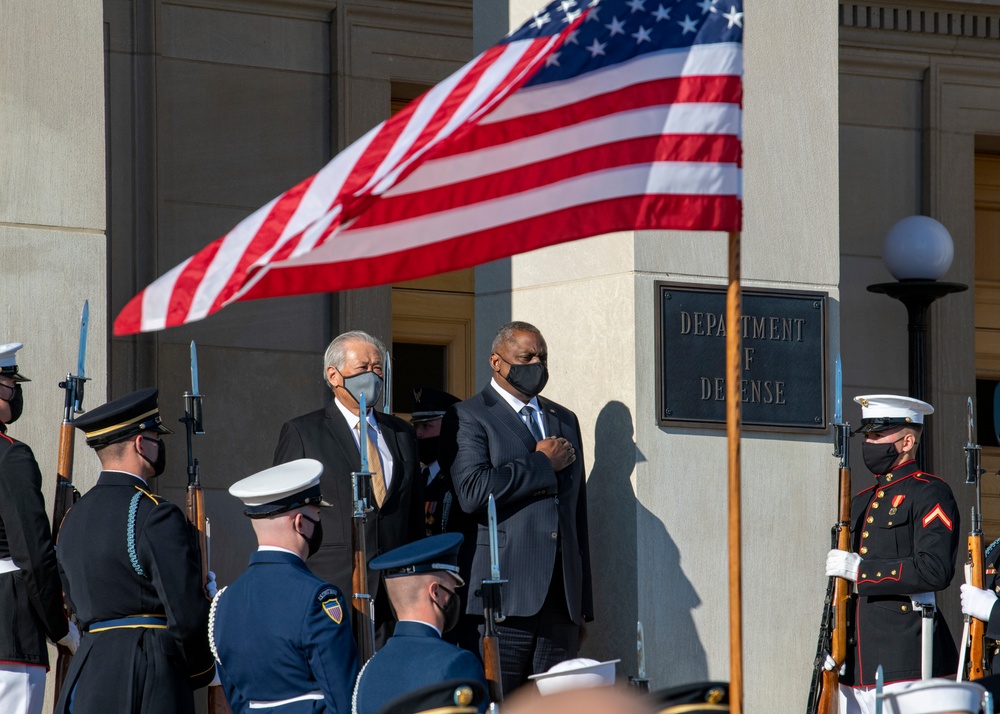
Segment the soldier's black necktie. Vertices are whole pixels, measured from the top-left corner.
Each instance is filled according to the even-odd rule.
[[[529,430],[536,441],[541,441],[544,437],[538,424],[534,416],[534,408],[529,405],[525,405],[520,411],[524,421]]]

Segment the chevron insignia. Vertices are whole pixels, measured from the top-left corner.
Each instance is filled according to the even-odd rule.
[[[949,530],[952,530],[953,524],[950,518],[945,513],[940,504],[937,504],[923,519],[922,523],[925,528],[936,519],[940,520]]]

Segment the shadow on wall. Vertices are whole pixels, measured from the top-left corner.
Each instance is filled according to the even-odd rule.
[[[655,622],[644,622],[647,670],[654,688],[707,679],[707,658],[693,621],[692,611],[702,603],[681,567],[679,550],[660,519],[638,502],[631,484],[631,476],[637,462],[644,460],[635,443],[632,415],[625,404],[611,400],[600,412],[595,425],[594,462],[588,481],[588,511],[591,553],[594,575],[595,622],[590,624],[590,636],[584,650],[584,655],[602,660],[620,658],[619,682],[637,674],[636,623],[639,618],[639,571],[643,571],[643,585],[648,595],[649,608],[656,611]],[[639,536],[643,541],[642,552],[656,555],[640,564]],[[656,671],[669,673],[669,681],[658,681]]]

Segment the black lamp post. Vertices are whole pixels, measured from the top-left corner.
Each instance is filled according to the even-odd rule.
[[[966,284],[937,281],[949,270],[953,257],[953,241],[944,226],[934,219],[924,216],[911,216],[896,223],[886,236],[883,248],[883,262],[896,281],[871,285],[867,289],[872,292],[885,294],[904,303],[908,314],[908,394],[914,398],[927,402],[931,393],[927,312],[934,301],[946,295],[967,290]],[[917,456],[919,467],[924,470],[929,462],[929,441],[925,441]]]

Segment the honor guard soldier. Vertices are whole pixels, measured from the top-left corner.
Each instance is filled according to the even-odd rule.
[[[476,714],[485,704],[487,692],[479,681],[457,679],[432,684],[402,695],[390,701],[379,710],[377,714]]]
[[[7,714],[39,714],[43,706],[48,654],[46,639],[75,648],[80,640],[75,625],[68,623],[63,604],[62,589],[41,487],[42,480],[39,468],[30,448],[7,435],[7,426],[19,418],[23,408],[22,382],[30,381],[18,372],[15,353],[24,346],[20,343],[0,344],[0,613],[6,613],[0,620],[0,712]]]
[[[55,711],[61,714],[113,714],[130,712],[184,714],[195,712],[193,690],[211,683],[214,671],[207,635],[209,601],[205,594],[214,595],[213,575],[203,584],[195,535],[182,510],[157,495],[148,482],[163,472],[166,454],[161,435],[173,433],[161,424],[156,388],[143,389],[89,411],[74,421],[100,459],[103,468],[96,485],[73,506],[60,529],[57,553],[67,601],[84,631],[80,648],[73,659]]]
[[[358,680],[354,697],[354,713],[359,714],[378,714],[382,706],[393,698],[423,686],[458,678],[474,680],[486,688],[483,666],[474,654],[442,640],[440,635],[457,624],[461,609],[455,589],[465,584],[458,572],[458,553],[463,537],[457,533],[446,533],[402,546],[372,560],[371,568],[382,571],[385,587],[398,619],[393,635],[365,666]],[[484,700],[478,711],[486,711]]]
[[[438,458],[442,420],[448,408],[461,400],[449,393],[431,386],[414,389],[414,409],[410,420],[416,433],[418,457],[421,463],[421,473],[425,483],[425,524],[427,537],[448,531],[452,516],[461,516],[461,509],[457,506],[450,481],[441,470]]]
[[[304,560],[318,550],[323,538],[319,509],[328,506],[320,492],[321,462],[311,459],[300,459],[278,465],[241,480],[231,486],[229,492],[243,501],[260,547],[251,557],[249,567],[234,583],[220,591],[213,602],[210,636],[225,693],[235,714],[258,709],[316,714],[347,714],[359,665],[349,617],[350,604],[339,588],[313,575]]]
[[[863,456],[866,467],[874,474],[875,484],[857,494],[851,502],[852,551],[831,550],[827,557],[826,574],[856,582],[857,596],[850,616],[851,624],[845,674],[841,678],[841,712],[874,712],[874,689],[877,667],[882,664],[887,693],[905,682],[933,676],[953,675],[957,667],[957,651],[944,621],[935,610],[935,593],[948,587],[954,574],[961,519],[950,487],[942,479],[921,471],[914,459],[923,431],[925,416],[934,412],[931,404],[908,397],[888,395],[869,395],[854,398],[862,407]],[[923,663],[931,664],[932,672],[922,673]]]

